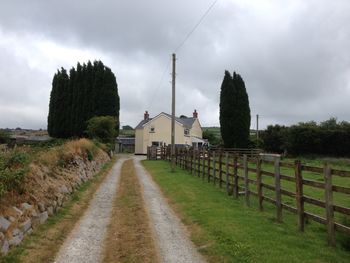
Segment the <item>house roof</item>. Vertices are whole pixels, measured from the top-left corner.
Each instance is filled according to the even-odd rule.
[[[135,138],[125,137],[117,137],[117,142],[124,145],[135,145]]]
[[[187,128],[191,128],[196,119],[197,118],[189,117],[182,117],[184,118],[175,117],[175,120],[179,123],[186,127]],[[147,120],[143,120],[134,128],[137,129],[142,129],[145,124],[149,122],[155,118],[150,118]],[[165,115],[171,119],[172,116],[169,114],[162,112],[160,114],[156,116],[156,117],[162,114]]]

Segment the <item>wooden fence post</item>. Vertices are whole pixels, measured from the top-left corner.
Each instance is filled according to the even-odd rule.
[[[239,195],[238,180],[238,158],[236,154],[234,157],[234,178],[233,191],[233,195],[237,200]]]
[[[256,168],[257,178],[257,190],[258,196],[259,210],[262,211],[263,209],[263,201],[262,184],[262,180],[261,169],[262,161],[260,157],[258,155],[257,160]]]
[[[202,162],[202,178],[204,181],[205,177],[205,159],[206,161],[205,154],[205,150],[202,150],[203,159]]]
[[[178,156],[177,151],[178,153],[178,148],[175,147],[175,164],[178,165]]]
[[[186,149],[186,171],[188,171],[189,165],[189,161],[190,157],[189,159],[190,154],[190,150],[188,149]]]
[[[226,190],[229,195],[229,153],[227,152],[225,152],[225,169],[226,185]]]
[[[335,239],[334,218],[333,198],[332,183],[332,179],[331,168],[327,162],[324,167],[325,190],[325,202],[326,214],[327,226],[328,240],[328,244],[331,246],[335,246]]]
[[[296,203],[297,209],[298,223],[298,227],[299,231],[304,231],[305,222],[304,209],[303,190],[303,189],[302,169],[300,160],[296,160],[295,163],[295,169],[296,189]]]
[[[216,153],[217,152],[213,151],[213,182],[215,186],[216,180]]]
[[[195,155],[195,151],[196,150],[192,149],[191,164],[191,170],[192,176],[194,173],[194,169]]]
[[[280,168],[280,158],[278,157],[276,157],[274,162],[275,178],[275,183],[276,201],[276,216],[277,222],[282,222],[282,204],[281,191],[281,187]]]
[[[243,157],[244,169],[244,175],[245,191],[245,195],[246,205],[249,206],[250,206],[249,193],[250,195],[249,189],[248,172],[248,162],[247,158],[248,159],[246,154],[245,153]]]
[[[207,174],[208,182],[210,182],[210,176],[211,178],[210,173],[210,169],[211,161],[210,156],[210,152],[208,149],[208,155],[207,159],[208,157],[207,166],[208,164],[207,169]]]
[[[219,154],[219,187],[222,188],[222,149],[220,149]]]
[[[200,160],[200,155],[201,153],[199,149],[198,148],[198,152],[197,167],[197,176],[200,177],[200,163],[201,165]]]

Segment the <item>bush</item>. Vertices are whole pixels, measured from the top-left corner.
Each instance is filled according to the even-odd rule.
[[[1,155],[0,158],[0,199],[6,192],[14,190],[18,192],[23,192],[22,186],[25,176],[28,170],[29,154],[23,151],[17,150]]]
[[[115,138],[117,134],[116,127],[117,127],[115,118],[111,116],[100,116],[98,117],[94,117],[90,119],[87,123],[87,132],[88,136],[92,139],[95,139],[103,143],[114,143]]]
[[[0,130],[0,144],[5,144],[9,142],[10,138],[10,137],[9,133],[5,132],[4,130]]]
[[[350,124],[346,122],[337,123],[335,119],[333,118],[329,120],[318,124],[314,122],[301,123],[288,127],[278,125],[268,126],[266,130],[261,133],[261,137],[263,140],[264,150],[271,152],[276,152],[281,153],[287,150],[287,152],[296,155],[315,154],[320,155],[343,156],[350,156]]]

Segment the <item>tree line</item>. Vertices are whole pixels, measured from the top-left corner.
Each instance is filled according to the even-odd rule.
[[[113,72],[100,61],[94,61],[92,64],[90,61],[86,64],[77,63],[76,68],[72,67],[68,73],[63,67],[53,76],[52,87],[50,98],[48,120],[48,132],[51,137],[62,138],[77,137],[81,137],[85,134],[87,126],[87,121],[93,117],[98,116],[112,116],[116,121],[116,130],[119,130],[119,115],[120,105],[116,78]]]
[[[296,125],[289,126],[273,125],[268,126],[266,130],[261,133],[261,137],[263,141],[263,146],[264,150],[271,152],[283,153],[284,152],[295,155],[310,154],[328,155],[337,156],[350,156],[350,123],[345,121],[339,122],[334,117],[328,120],[320,123],[319,124],[313,121],[300,123]]]

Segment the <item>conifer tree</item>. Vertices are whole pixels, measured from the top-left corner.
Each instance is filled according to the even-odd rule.
[[[232,77],[228,71],[225,71],[225,75],[221,86],[220,101],[220,123],[222,139],[223,139],[225,148],[244,148],[248,147],[249,142],[250,120],[250,114],[249,101],[244,82],[240,75],[234,72]]]
[[[54,77],[53,77],[51,94],[50,95],[49,109],[48,120],[48,132],[51,136],[55,137],[56,136],[55,125],[56,106],[57,92],[57,83],[58,73],[55,73]]]
[[[114,118],[117,124],[117,132],[119,129],[119,98],[117,84],[115,76],[109,68],[104,66],[101,61],[94,61],[93,65],[90,61],[82,66],[78,61],[76,69],[74,67],[69,71],[69,76],[63,67],[54,76],[52,84],[52,89],[50,99],[48,121],[48,131],[51,137],[56,137],[67,138],[72,136],[76,136],[80,137],[84,135],[87,127],[87,121],[95,116],[110,116]]]

